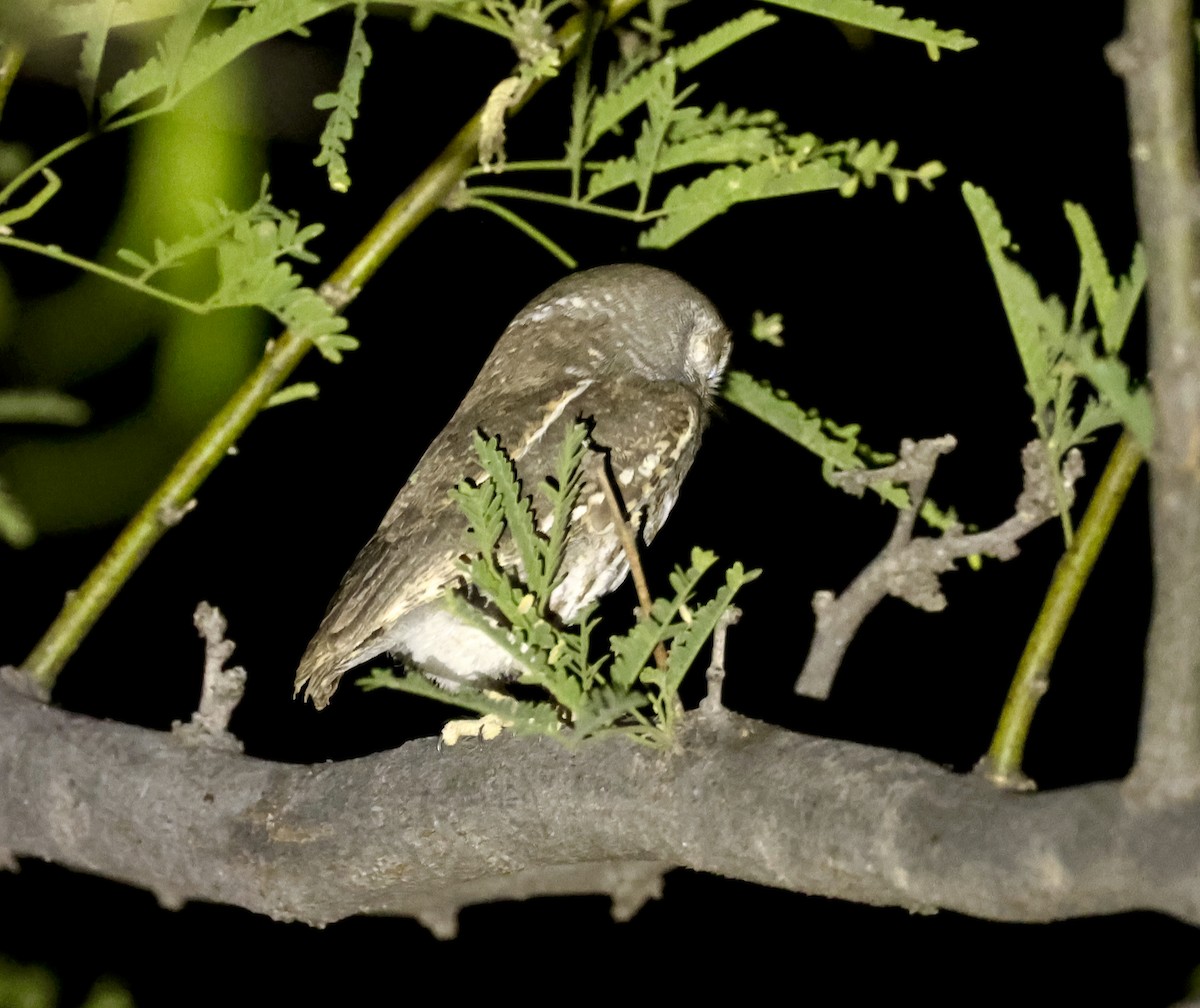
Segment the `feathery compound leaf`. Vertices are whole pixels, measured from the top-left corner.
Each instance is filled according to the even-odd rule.
[[[1083,276],[1091,290],[1092,299],[1098,320],[1103,325],[1116,298],[1116,289],[1106,257],[1101,246],[1092,221],[1085,208],[1076,203],[1064,202],[1064,211],[1075,237],[1079,251]]]
[[[688,43],[670,50],[679,69],[684,72],[690,70],[754,33],[777,23],[778,17],[760,9],[753,9],[723,24]]]
[[[628,634],[610,638],[614,659],[609,672],[612,682],[619,687],[628,689],[641,677],[657,646],[670,640],[681,631],[681,625],[675,622],[695,592],[696,585],[705,572],[716,562],[716,554],[694,547],[691,556],[691,563],[687,570],[677,567],[669,578],[675,593],[671,599],[657,598],[652,604],[650,613],[640,615],[635,625]]]
[[[305,286],[286,259],[315,262],[317,257],[304,246],[323,232],[320,224],[301,228],[295,213],[285,213],[272,205],[265,177],[258,201],[245,211],[232,211],[220,201],[197,204],[194,209],[203,231],[171,243],[155,238],[153,260],[132,250],[118,250],[117,257],[137,268],[136,283],[153,292],[148,281],[198,252],[210,250],[216,253],[218,269],[218,289],[193,309],[202,313],[220,308],[256,306],[267,311],[298,335],[311,340],[322,355],[334,362],[340,361],[342,351],[356,348],[358,342],[344,333],[346,322],[320,294]]]
[[[721,616],[731,605],[740,588],[759,577],[762,570],[746,571],[739,561],[726,571],[726,582],[715,597],[694,610],[681,609],[684,627],[674,636],[667,669],[647,668],[641,675],[643,683],[657,685],[664,694],[673,695],[677,693],[683,679],[714,630]]]
[[[1066,211],[1080,249],[1083,288],[1091,290],[1098,318],[1108,322],[1104,356],[1095,353],[1096,333],[1082,329],[1082,300],[1078,299],[1074,322],[1068,327],[1065,309],[1055,297],[1042,298],[1034,278],[1008,257],[1014,243],[989,195],[980,188],[965,182],[961,191],[974,217],[1028,378],[1029,392],[1034,401],[1033,419],[1051,469],[1056,472],[1069,448],[1083,442],[1105,422],[1118,417],[1147,449],[1152,435],[1150,400],[1145,388],[1131,389],[1128,369],[1115,355],[1115,348],[1120,346],[1144,278],[1144,267],[1136,250],[1130,276],[1123,279],[1120,291],[1115,290],[1105,257],[1086,212],[1069,204]],[[1085,376],[1100,394],[1098,401],[1087,404],[1077,424],[1073,405],[1077,375]],[[1065,538],[1069,546],[1072,534],[1068,503],[1061,481],[1054,481]]]
[[[895,461],[895,455],[876,452],[857,439],[861,426],[853,424],[841,426],[821,416],[816,409],[803,410],[782,391],[776,389],[767,381],[758,381],[742,370],[727,373],[721,393],[724,398],[742,408],[822,459],[822,474],[833,485],[832,474],[839,471],[861,470],[871,465],[885,465]],[[942,531],[959,522],[954,510],[943,511],[928,497],[920,509],[920,517],[929,527]],[[910,499],[905,489],[891,482],[882,481],[870,484],[870,489],[887,502],[900,509],[909,507]]]
[[[765,0],[770,3],[797,11],[813,14],[902,38],[924,43],[929,57],[936,62],[942,49],[961,51],[974,47],[978,41],[965,35],[960,29],[942,30],[930,19],[905,19],[903,8],[881,6],[866,0]]]
[[[465,480],[449,493],[468,521],[468,528],[478,552],[486,556],[492,556],[503,533],[505,525],[503,504],[494,479],[489,476],[474,482]],[[497,467],[501,458],[511,479],[511,464],[499,449],[499,441],[496,437],[486,440],[476,431],[472,436],[475,451],[486,471],[489,461]]]
[[[368,675],[355,681],[363,690],[392,689],[431,699],[486,715],[493,714],[516,733],[556,735],[561,731],[561,722],[554,708],[545,704],[522,702],[499,693],[480,691],[464,687],[452,692],[441,687],[421,675],[398,676],[389,669],[373,668]]]
[[[139,101],[162,90],[159,108],[168,108],[251,47],[269,38],[302,28],[305,23],[344,5],[348,0],[260,0],[254,7],[243,9],[231,25],[206,37],[189,47],[176,73],[172,73],[163,54],[150,58],[146,63],[122,76],[101,99],[102,118],[109,119]]]
[[[659,174],[685,166],[704,163],[722,164],[759,162],[778,152],[779,145],[771,130],[764,127],[732,128],[722,133],[709,133],[690,136],[677,142],[671,140],[675,133],[676,119],[669,130],[666,144],[659,152],[655,170]],[[601,164],[588,179],[587,199],[593,199],[623,186],[637,181],[640,167],[635,159],[620,157]],[[688,112],[694,110],[684,109],[679,112]]]
[[[370,65],[373,53],[363,29],[368,7],[361,2],[356,8],[348,56],[337,91],[325,93],[313,99],[314,108],[331,110],[320,138],[321,151],[312,163],[317,167],[326,166],[330,187],[337,192],[347,192],[351,182],[344,156],[347,142],[352,138],[355,120],[358,114],[362,82],[366,67]]]
[[[790,168],[765,161],[744,168],[732,165],[718,170],[686,186],[677,186],[667,196],[662,205],[664,215],[639,236],[639,248],[668,248],[690,233],[736,204],[752,200],[839,188],[850,176],[833,160],[821,159]]]
[[[85,12],[88,19],[81,48],[80,61],[77,73],[80,92],[85,108],[90,112],[95,96],[96,86],[102,63],[108,35],[112,27],[116,4],[116,0],[91,0],[85,5]]]
[[[544,615],[549,599],[549,592],[545,583],[543,561],[544,538],[538,532],[530,496],[524,494],[514,466],[506,452],[500,449],[496,440],[484,442],[476,435],[476,449],[484,466],[495,485],[495,492],[501,503],[508,532],[516,548],[520,566],[536,599],[540,598],[539,615]]]
[[[962,185],[963,196],[975,220],[1016,344],[1035,406],[1035,418],[1040,424],[1042,412],[1053,406],[1059,383],[1051,371],[1065,339],[1066,321],[1062,307],[1055,299],[1043,300],[1034,277],[1009,258],[1007,253],[1013,246],[1011,234],[1004,226],[997,207],[986,191],[967,182]]]
[[[1134,387],[1128,367],[1115,357],[1097,355],[1087,347],[1083,347],[1079,353],[1072,355],[1072,362],[1100,393],[1102,403],[1108,406],[1115,417],[1106,415],[1104,419],[1110,424],[1116,418],[1128,429],[1145,451],[1150,451],[1153,439],[1153,425],[1152,404],[1148,390],[1144,385]],[[1090,431],[1083,431],[1084,424],[1081,419],[1076,436],[1081,442]],[[1104,426],[1100,422],[1093,427]]]
[[[1067,202],[1064,206],[1065,213],[1074,233],[1080,253],[1082,274],[1091,292],[1097,319],[1101,326],[1103,348],[1106,354],[1111,355],[1120,351],[1146,282],[1146,270],[1144,253],[1140,243],[1135,245],[1129,273],[1115,283],[1110,272],[1107,259],[1100,244],[1090,217],[1085,208],[1078,204]]]
[[[601,136],[611,131],[628,115],[647,101],[657,86],[653,66],[643,71],[618,88],[597,97],[592,106],[585,148],[592,148]],[[673,58],[676,67],[682,71],[690,70],[712,56],[753,33],[777,22],[778,18],[761,10],[753,10],[724,24],[686,45],[669,51],[664,58]]]
[[[578,499],[584,476],[584,458],[589,449],[589,427],[583,423],[575,423],[569,430],[560,450],[553,479],[542,483],[542,490],[550,504],[550,523],[543,553],[542,584],[533,587],[542,594],[547,602],[553,590],[561,579],[561,568],[572,512]]]
[[[1139,242],[1134,249],[1129,273],[1118,280],[1116,296],[1109,307],[1108,317],[1102,323],[1102,343],[1106,354],[1117,354],[1121,348],[1145,286],[1147,275],[1146,261],[1143,247]]]
[[[614,689],[611,685],[600,683],[586,693],[572,719],[573,728],[581,740],[605,732],[632,715],[645,726],[645,718],[637,713],[649,702],[647,696],[639,690],[626,691]]]

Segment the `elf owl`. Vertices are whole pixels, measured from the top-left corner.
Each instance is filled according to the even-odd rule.
[[[537,487],[551,472],[569,426],[582,419],[591,425],[586,474],[566,544],[561,580],[551,596],[550,607],[566,623],[591,602],[619,585],[630,569],[618,537],[615,513],[599,482],[596,466],[604,466],[630,524],[650,543],[676,502],[681,483],[695,456],[710,402],[724,372],[730,350],[729,333],[711,302],[676,274],[642,265],[621,264],[580,271],[551,286],[522,310],[506,328],[458,409],[421,458],[374,533],[351,565],[299,664],[294,689],[324,708],[345,671],[388,651],[449,689],[464,683],[478,687],[516,677],[520,672],[510,654],[483,631],[452,616],[440,598],[463,583],[461,557],[470,552],[466,520],[448,494],[462,480],[484,475],[473,448],[473,433],[500,438],[540,516],[549,513]]]

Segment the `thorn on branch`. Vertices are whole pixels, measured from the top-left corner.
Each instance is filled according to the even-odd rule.
[[[1021,452],[1024,482],[1012,516],[992,529],[967,533],[960,524],[950,525],[939,538],[913,537],[913,529],[939,457],[955,448],[955,438],[949,436],[915,442],[905,438],[898,462],[886,468],[839,473],[836,478],[843,488],[858,495],[872,483],[883,480],[908,484],[910,503],[900,513],[888,544],[839,597],[830,591],[816,592],[812,602],[817,624],[808,657],[794,688],[796,694],[821,699],[827,698],[846,651],[869,612],[889,594],[932,613],[944,609],[947,603],[941,588],[940,576],[954,568],[956,559],[985,554],[1004,561],[1018,555],[1017,540],[1059,513],[1055,479],[1062,481],[1068,506],[1074,500],[1073,486],[1083,472],[1082,457],[1076,449],[1068,453],[1058,474],[1049,473],[1041,443],[1033,440]]]
[[[171,731],[188,744],[239,752],[243,749],[242,743],[227,730],[230,717],[243,695],[247,673],[242,666],[224,668],[235,647],[235,643],[225,638],[226,620],[217,608],[202,600],[195,610],[193,621],[205,644],[205,663],[201,696],[198,709],[188,723],[173,722]]]

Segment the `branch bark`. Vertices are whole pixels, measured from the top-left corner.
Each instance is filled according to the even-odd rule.
[[[0,682],[0,847],[12,856],[37,857],[153,890],[166,907],[199,900],[232,904],[277,918],[323,924],[355,914],[407,915],[447,935],[461,905],[555,893],[608,892],[624,917],[657,892],[661,873],[678,866],[793,890],[925,912],[945,908],[996,920],[1032,922],[1149,908],[1200,924],[1200,850],[1193,841],[1200,801],[1161,809],[1126,805],[1115,782],[1030,796],[997,790],[978,777],[956,775],[912,755],[800,735],[724,712],[714,718],[690,714],[678,752],[658,755],[614,740],[570,751],[549,740],[511,738],[440,750],[431,738],[346,763],[299,766],[265,762],[215,747],[187,746],[174,735],[93,719],[48,707]]]
[[[1126,789],[1131,798],[1154,805],[1193,800],[1200,792],[1200,624],[1195,603],[1200,596],[1200,186],[1195,145],[1192,62],[1195,43],[1188,0],[1128,0],[1125,32],[1107,51],[1110,65],[1125,78],[1139,228],[1147,254],[1150,364],[1155,404],[1155,445],[1149,461],[1155,577],[1154,613],[1147,645],[1146,677],[1138,752]]]

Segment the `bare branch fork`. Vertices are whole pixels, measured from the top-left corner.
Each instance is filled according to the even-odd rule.
[[[910,505],[900,512],[888,544],[839,597],[828,591],[817,592],[812,600],[817,624],[808,657],[794,688],[797,694],[820,699],[827,697],[846,651],[867,615],[889,594],[897,597],[920,609],[936,613],[947,606],[938,577],[954,568],[956,559],[987,554],[1004,561],[1018,554],[1017,541],[1058,513],[1058,497],[1054,483],[1061,480],[1072,500],[1074,483],[1082,474],[1082,461],[1078,451],[1069,452],[1060,473],[1048,472],[1043,447],[1035,440],[1022,449],[1024,484],[1012,516],[992,529],[968,533],[958,524],[949,527],[940,537],[913,537],[916,516],[923,504],[938,458],[954,449],[957,441],[951,436],[919,441],[903,440],[898,462],[885,468],[843,472],[834,476],[843,489],[859,497],[870,484],[883,481],[908,484]]]

